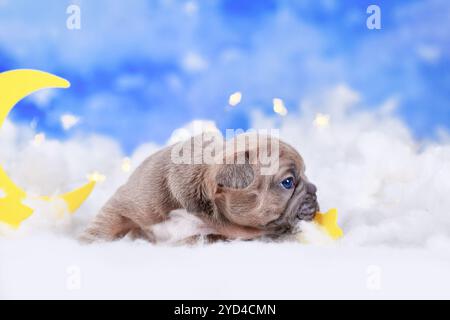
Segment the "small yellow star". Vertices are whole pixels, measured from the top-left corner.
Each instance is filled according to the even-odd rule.
[[[314,220],[332,239],[336,240],[342,237],[343,233],[342,229],[338,226],[337,221],[337,209],[330,209],[328,212],[324,213],[317,213],[314,219]]]

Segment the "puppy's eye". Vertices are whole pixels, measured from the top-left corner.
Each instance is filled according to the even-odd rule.
[[[280,183],[283,188],[288,189],[292,189],[294,186],[294,178],[292,177],[290,177],[285,179]]]

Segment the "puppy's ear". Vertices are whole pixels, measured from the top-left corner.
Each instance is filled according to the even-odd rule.
[[[224,187],[234,189],[242,189],[247,187],[253,182],[254,178],[254,172],[252,166],[248,164],[244,164],[240,165],[223,165],[219,171],[216,177],[216,181],[218,189],[223,189]]]
[[[243,189],[249,186],[253,182],[255,175],[253,168],[249,163],[249,157],[248,152],[245,152],[245,164],[225,164],[220,166],[216,176],[215,181],[217,185],[217,191],[221,191],[224,187],[234,189]]]
[[[219,166],[215,178],[216,188],[215,186],[214,201],[215,211],[219,218],[226,218],[228,221],[245,226],[251,226],[253,222],[248,214],[258,206],[258,196],[256,192],[243,190],[252,184],[255,178],[255,168],[249,163],[247,155],[246,160],[244,164],[225,164]]]

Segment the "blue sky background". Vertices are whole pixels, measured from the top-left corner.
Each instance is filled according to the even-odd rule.
[[[28,123],[35,120],[38,130],[58,138],[95,132],[111,136],[118,140],[127,153],[145,141],[165,142],[173,130],[194,119],[210,119],[216,121],[220,128],[248,128],[250,110],[257,109],[270,113],[273,97],[283,98],[291,114],[295,113],[302,98],[316,94],[330,86],[345,83],[362,94],[364,107],[371,108],[394,96],[400,103],[398,113],[418,137],[433,137],[437,127],[450,128],[450,2],[444,0],[406,1],[262,0],[147,1],[141,0],[99,0],[77,1],[45,0],[0,0],[0,71],[18,68],[35,68],[63,76],[72,83],[71,89],[54,91],[54,96],[41,95],[24,100],[10,115],[14,121]],[[66,7],[77,3],[81,9],[82,30],[67,30],[66,25]],[[371,4],[380,5],[382,12],[382,30],[368,30],[366,26],[367,8]],[[80,124],[67,132],[61,128],[60,115],[71,112],[81,118]],[[228,96],[235,91],[243,92],[243,99],[238,108],[227,108]]]

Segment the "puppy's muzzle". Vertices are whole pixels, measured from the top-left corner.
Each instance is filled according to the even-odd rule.
[[[302,200],[297,212],[297,218],[301,220],[306,220],[308,221],[313,219],[315,215],[319,210],[319,207],[316,194],[317,190],[316,186],[310,183],[307,183],[305,188],[306,192]]]

